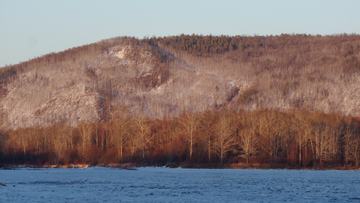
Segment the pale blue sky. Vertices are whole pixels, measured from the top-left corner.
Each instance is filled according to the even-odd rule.
[[[344,33],[355,33],[360,34],[360,0],[344,0],[340,1],[326,0],[303,0],[299,1],[285,0],[257,0],[248,1],[224,0],[220,1],[208,0],[183,0],[179,1],[149,0],[136,1],[94,0],[64,0],[60,1],[42,0],[0,0],[0,68],[6,64],[14,64],[52,52],[58,52],[70,48],[99,41],[103,39],[119,36],[134,36],[140,38],[147,36],[163,36],[184,34],[243,35],[278,35],[282,33],[301,33],[326,35]]]

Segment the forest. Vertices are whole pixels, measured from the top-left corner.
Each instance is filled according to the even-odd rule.
[[[223,35],[219,36],[188,35],[182,34],[177,36],[159,37],[155,37],[140,39],[128,36],[111,38],[94,43],[73,48],[57,53],[50,53],[18,64],[1,67],[0,77],[2,82],[21,72],[38,67],[70,61],[75,62],[85,56],[94,56],[99,54],[108,52],[111,47],[118,45],[129,45],[133,47],[143,48],[150,52],[162,62],[168,62],[170,56],[167,55],[171,50],[172,56],[182,54],[190,55],[202,58],[216,58],[225,55],[227,59],[237,62],[246,62],[249,60],[256,59],[250,62],[256,63],[266,69],[272,68],[274,61],[268,57],[266,61],[260,60],[265,56],[277,57],[276,65],[282,68],[290,67],[294,64],[298,69],[307,62],[298,60],[304,57],[314,62],[331,63],[339,63],[343,65],[343,71],[346,72],[360,69],[360,65],[357,56],[360,52],[360,36],[355,34],[344,34],[324,36],[318,35],[294,34],[282,34],[278,36],[227,36]],[[314,54],[309,59],[308,52]],[[312,49],[317,50],[317,54],[312,52]],[[319,63],[315,65],[323,65]]]
[[[151,120],[143,116],[133,114],[125,107],[114,107],[111,111],[108,122],[94,123],[82,123],[75,127],[68,126],[66,122],[49,127],[43,128],[36,127],[24,129],[10,130],[1,134],[0,141],[0,161],[1,165],[12,164],[26,164],[41,165],[45,164],[62,165],[85,163],[91,165],[125,163],[131,163],[138,166],[153,165],[175,165],[205,167],[227,167],[231,165],[241,167],[272,168],[332,168],[336,167],[349,168],[359,167],[360,157],[360,122],[358,118],[348,117],[338,114],[329,114],[297,110],[286,112],[281,112],[274,110],[241,111],[237,112],[210,110],[201,113],[186,111],[179,117]]]
[[[0,71],[0,102],[7,101],[7,110],[1,102],[0,165],[24,164],[43,165],[64,165],[81,163],[88,164],[130,163],[141,166],[148,165],[163,165],[211,167],[300,168],[358,168],[360,159],[360,124],[357,93],[360,68],[360,36],[344,34],[328,36],[297,34],[284,34],[277,36],[219,36],[187,35],[183,34],[178,36],[158,37],[139,39],[132,37],[117,37],[55,53],[48,54],[14,65],[3,67]],[[97,119],[79,120],[84,114],[69,115],[76,110],[57,111],[56,101],[66,101],[59,99],[62,92],[70,92],[77,86],[85,101],[95,94],[98,99],[94,102]],[[25,105],[22,112],[18,106],[12,106],[13,100]],[[121,59],[115,54],[128,50],[127,55]],[[82,102],[77,100],[66,105],[72,107]],[[32,108],[26,106],[25,102],[36,103]],[[23,112],[31,112],[25,117],[18,116]],[[7,98],[9,91],[13,91],[12,98]],[[152,67],[151,71],[145,71],[147,66]],[[12,121],[4,122],[11,117]]]

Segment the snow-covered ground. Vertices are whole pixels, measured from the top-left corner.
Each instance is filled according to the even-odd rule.
[[[0,183],[7,185],[0,187],[0,202],[285,202],[360,202],[360,171],[325,171],[303,170],[243,170],[221,169],[195,169],[143,168],[137,170],[126,170],[97,167],[82,169],[34,169],[0,170]]]

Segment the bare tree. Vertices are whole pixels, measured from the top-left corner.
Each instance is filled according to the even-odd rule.
[[[326,133],[326,123],[321,121],[319,121],[314,123],[313,124],[313,130],[314,132],[312,136],[312,142],[314,143],[315,147],[315,152],[314,157],[315,159],[320,161],[321,164],[325,159],[325,151],[328,147],[329,143],[329,137]]]
[[[79,131],[81,136],[82,141],[82,145],[81,151],[82,149],[82,154],[84,157],[84,153],[87,147],[91,144],[92,140],[91,139],[93,131],[92,126],[91,124],[83,122],[81,122],[78,126]]]
[[[115,143],[115,144],[118,149],[117,158],[120,160],[124,159],[123,158],[123,150],[125,146],[127,146],[130,140],[134,122],[131,114],[127,108],[123,106],[119,106],[114,108],[111,113],[111,121],[112,125],[111,125],[113,136]]]
[[[357,134],[357,129],[354,123],[353,124],[351,119],[345,119],[346,125],[346,127],[343,138],[344,146],[343,145],[344,151],[344,159],[346,165],[348,165],[350,161],[350,160],[354,161],[355,165],[357,164],[358,150],[359,145],[358,141],[359,141]]]
[[[299,147],[299,152],[298,156],[300,165],[302,162],[302,148],[307,146],[307,140],[309,139],[311,132],[311,127],[308,119],[306,114],[301,111],[297,111],[292,114],[294,115],[290,117],[290,128],[291,132],[295,134],[294,138]]]
[[[142,153],[142,157],[145,158],[146,150],[146,148],[149,148],[149,146],[152,140],[152,134],[149,132],[151,131],[150,127],[146,122],[146,120],[144,116],[138,116],[135,118],[136,136],[137,134],[136,139],[139,144],[139,148],[141,149]]]
[[[241,129],[239,133],[239,135],[238,144],[241,150],[240,158],[241,157],[242,157],[246,159],[247,165],[249,162],[249,158],[256,155],[258,152],[258,147],[259,141],[256,135],[258,132],[259,124],[253,112],[252,112],[247,115],[243,115],[240,117]]]
[[[216,125],[217,115],[213,112],[208,110],[204,112],[201,118],[199,130],[201,131],[201,135],[200,138],[201,140],[206,146],[208,154],[208,161],[211,162],[211,157],[212,149],[214,142],[214,135],[216,131]]]
[[[195,142],[196,132],[198,130],[199,124],[199,117],[196,113],[192,112],[185,112],[183,116],[179,119],[179,122],[181,126],[184,133],[185,137],[189,144],[189,148],[190,162],[193,154],[193,147]]]
[[[359,167],[360,151],[360,137],[359,135],[355,138],[354,149],[354,153],[355,167],[359,168],[357,167]]]
[[[261,135],[262,135],[266,142],[261,145],[264,151],[266,151],[270,157],[277,156],[278,152],[282,145],[282,138],[283,132],[287,132],[282,128],[286,127],[285,123],[285,119],[281,118],[279,115],[280,113],[272,110],[270,111],[266,111],[259,115],[260,116],[259,121],[259,131]]]
[[[230,115],[226,115],[224,112],[220,117],[220,119],[217,125],[217,130],[215,134],[216,150],[217,153],[220,158],[221,162],[221,164],[223,163],[223,159],[227,152],[234,150],[236,145],[236,139],[234,135],[235,130],[233,121]]]
[[[343,116],[334,114],[330,116],[329,117],[326,122],[327,123],[326,127],[326,131],[329,137],[329,147],[326,154],[327,154],[327,160],[330,160],[334,162],[340,160],[342,155],[341,154],[341,145],[344,133],[346,130],[346,123],[343,122]]]
[[[15,141],[19,147],[21,147],[23,151],[24,157],[24,159],[26,159],[28,148],[28,138],[25,130],[24,129],[20,129],[16,131],[17,132],[12,135],[15,137]]]
[[[68,133],[67,126],[63,125],[59,125],[53,128],[53,143],[54,149],[56,156],[57,160],[57,164],[59,164],[60,157],[65,149],[66,149],[66,145],[68,140]]]

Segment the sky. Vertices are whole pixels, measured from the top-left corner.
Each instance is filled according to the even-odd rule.
[[[298,33],[328,35],[346,33],[353,33],[360,34],[360,0],[303,0],[299,1],[287,0],[254,0],[250,1],[234,0],[183,0],[179,1],[149,0],[64,0],[60,1],[38,0],[0,0],[0,67],[21,62],[53,52],[57,52],[83,45],[118,36],[134,36],[141,39],[145,37],[187,34],[220,35],[274,35]]]

